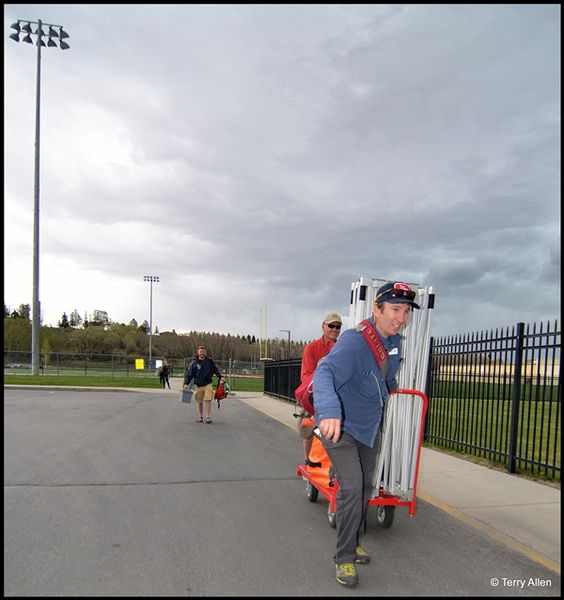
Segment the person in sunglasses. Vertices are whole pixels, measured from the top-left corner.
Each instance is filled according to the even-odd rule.
[[[311,382],[318,363],[327,355],[334,345],[340,333],[342,325],[342,320],[340,315],[335,312],[329,312],[325,316],[321,325],[322,335],[319,339],[309,343],[305,346],[302,356],[301,375],[300,374],[301,382]],[[298,430],[303,441],[305,460],[306,464],[313,466],[319,466],[310,462],[309,455],[311,449],[315,424],[310,414],[302,408],[298,422]]]
[[[358,583],[356,563],[368,563],[371,555],[359,545],[365,533],[368,502],[372,494],[372,482],[377,452],[377,439],[382,426],[384,410],[389,393],[398,387],[396,377],[400,364],[400,332],[407,322],[412,308],[419,308],[415,301],[416,294],[407,283],[389,282],[378,289],[373,306],[373,315],[368,321],[375,330],[381,352],[378,360],[361,333],[362,325],[346,330],[316,370],[313,379],[313,393],[315,397],[315,419],[321,433],[321,440],[335,471],[339,487],[336,496],[336,517],[337,543],[334,557],[337,582],[351,586]]]

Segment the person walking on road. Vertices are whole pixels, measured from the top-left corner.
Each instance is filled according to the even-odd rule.
[[[160,369],[161,369],[159,373],[161,384],[164,390],[168,385],[168,389],[171,389],[169,378],[170,374],[170,367],[167,362],[168,361],[164,361],[164,362]]]
[[[382,348],[383,361],[380,367],[372,350],[361,333],[362,325],[344,332],[327,356],[317,367],[313,380],[313,392],[315,396],[315,418],[321,433],[321,440],[334,468],[338,484],[336,499],[336,519],[337,539],[335,556],[336,578],[339,583],[348,586],[357,585],[358,579],[355,563],[366,564],[371,557],[361,545],[361,540],[366,532],[366,515],[372,492],[372,482],[377,452],[377,439],[381,429],[385,405],[390,392],[398,388],[396,375],[400,366],[400,331],[407,323],[412,308],[420,308],[414,301],[416,295],[409,285],[401,282],[389,282],[377,290],[373,306],[373,316],[368,321],[375,331]]]
[[[312,381],[314,373],[319,362],[327,355],[334,345],[340,333],[342,322],[341,316],[335,312],[329,312],[324,318],[321,326],[322,332],[322,336],[318,339],[307,344],[304,349],[302,356],[301,375],[300,374],[301,383],[308,382],[308,384]],[[312,416],[304,409],[302,409],[298,421],[298,430],[303,440],[305,462],[310,466],[320,466],[314,463],[312,464],[309,458],[309,454],[312,447],[314,423]],[[313,405],[314,400],[312,395],[311,401]]]
[[[197,350],[197,356],[186,371],[184,378],[184,390],[189,389],[189,385],[193,381],[195,386],[194,393],[198,409],[198,415],[197,422],[203,422],[203,405],[205,401],[206,423],[210,424],[213,422],[211,418],[211,404],[214,393],[212,383],[212,378],[215,374],[220,381],[222,376],[214,361],[210,358],[206,356],[206,346],[200,345]]]

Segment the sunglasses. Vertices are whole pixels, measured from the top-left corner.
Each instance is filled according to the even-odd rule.
[[[416,294],[410,287],[405,284],[399,283],[395,283],[392,289],[382,292],[375,298],[375,303],[381,296],[385,296],[389,295],[394,298],[405,298],[411,301],[415,299]]]
[[[341,328],[341,324],[327,324],[327,326],[331,329],[336,329],[340,330]]]

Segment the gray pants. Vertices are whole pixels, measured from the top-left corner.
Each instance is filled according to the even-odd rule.
[[[339,486],[336,497],[336,519],[337,541],[336,552],[334,558],[336,564],[355,563],[356,549],[366,532],[366,519],[368,504],[372,494],[372,482],[377,452],[377,441],[372,449],[356,440],[347,433],[343,433],[339,442],[333,442],[322,438],[323,444],[334,468]]]

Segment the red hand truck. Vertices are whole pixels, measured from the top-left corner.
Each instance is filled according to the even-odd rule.
[[[297,465],[297,475],[302,477],[306,482],[306,496],[310,502],[316,502],[320,492],[328,501],[327,515],[330,527],[336,527],[336,496],[338,488],[338,482],[331,477],[331,463],[319,438],[315,436],[309,458],[313,462],[320,463],[321,466],[314,467],[304,464]],[[421,420],[419,428],[419,438],[417,442],[416,461],[412,497],[409,501],[387,492],[381,486],[377,496],[368,501],[368,504],[377,506],[377,523],[384,528],[388,528],[392,526],[396,506],[409,506],[408,516],[414,516],[416,508],[416,495],[420,458],[421,447],[423,439],[424,426],[428,403],[426,395],[420,391],[405,389],[398,389],[392,393],[415,396],[414,400],[421,402]]]

